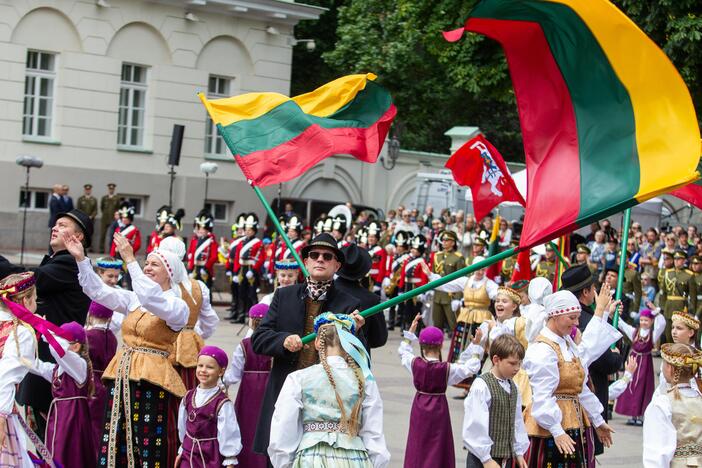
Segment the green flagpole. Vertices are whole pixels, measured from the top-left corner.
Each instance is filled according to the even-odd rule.
[[[562,264],[564,268],[568,268],[570,266],[566,259],[561,255],[559,247],[552,241],[549,241],[549,244],[553,249],[555,251],[560,262]]]
[[[619,268],[617,286],[615,296],[616,301],[622,299],[624,276],[628,261],[627,254],[627,246],[628,242],[631,213],[631,208],[627,208],[624,213],[624,218],[622,230],[622,237],[620,261]],[[618,307],[613,316],[612,320],[613,328],[617,328],[620,315]]]
[[[499,253],[473,265],[471,265],[407,292],[399,295],[383,303],[374,306],[359,313],[365,318],[368,317],[383,311],[383,310],[417,296],[460,277],[462,277],[489,266],[499,261],[509,257],[519,252],[518,248],[512,248]],[[316,333],[312,333],[301,338],[304,345],[312,341],[316,338]]]
[[[270,219],[272,220],[277,230],[300,267],[302,272],[305,277],[309,277],[309,273],[306,269],[302,261],[287,235],[284,231],[271,207],[258,187],[252,183],[250,183],[251,186],[262,204],[266,210]]]

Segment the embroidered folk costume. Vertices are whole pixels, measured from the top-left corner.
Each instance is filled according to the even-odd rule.
[[[190,311],[186,302],[179,297],[173,277],[175,265],[182,260],[171,252],[158,249],[149,254],[161,262],[168,272],[172,288],[165,291],[155,282],[146,276],[135,260],[126,266],[133,279],[133,291],[110,288],[93,272],[88,257],[78,262],[79,280],[84,292],[93,300],[115,311],[127,315],[122,326],[123,345],[105,370],[103,377],[107,384],[109,399],[106,410],[102,441],[98,457],[98,466],[119,467],[162,467],[174,462],[177,448],[177,422],[169,416],[168,407],[170,399],[183,397],[186,390],[179,375],[168,360],[180,331],[186,325]]]
[[[479,371],[483,350],[480,346],[471,344],[462,354],[458,363],[453,364],[425,356],[423,351],[421,358],[414,355],[411,343],[417,341],[416,334],[406,331],[398,350],[402,365],[411,373],[416,391],[411,410],[409,429],[404,458],[404,468],[419,467],[455,466],[455,454],[449,409],[445,393],[448,386],[456,384]],[[440,348],[443,342],[443,333],[439,328],[431,326],[423,329],[419,335],[419,347],[430,346]]]
[[[297,468],[321,466],[379,468],[386,467],[391,459],[384,440],[382,405],[377,385],[368,367],[369,359],[362,344],[353,334],[355,326],[352,318],[348,315],[325,312],[315,319],[315,330],[318,334],[320,363],[289,374],[280,392],[273,414],[268,452],[273,467],[292,466]],[[341,350],[341,355],[326,355],[330,347]]]
[[[240,382],[234,406],[238,423],[240,428],[243,447],[237,458],[242,467],[265,468],[268,464],[265,456],[253,452],[253,443],[257,424],[263,402],[263,398],[270,373],[272,363],[272,359],[268,356],[256,354],[253,349],[249,335],[242,340],[233,353],[231,361],[224,376],[225,385],[230,386]],[[253,331],[268,311],[268,305],[260,303],[253,306],[249,311],[250,324]]]
[[[664,378],[665,392],[655,394],[651,403],[645,411],[643,429],[643,468],[658,468],[662,467],[679,468],[702,466],[702,395],[697,388],[690,385],[689,378],[697,373],[702,363],[702,353],[688,345],[667,343],[661,346],[661,355],[664,361],[664,365],[668,365],[672,379]]]
[[[219,468],[225,466],[250,466],[246,464],[237,464],[237,456],[242,448],[241,439],[233,404],[229,399],[224,389],[218,385],[211,388],[203,388],[199,385],[188,391],[181,401],[178,413],[178,423],[179,435],[182,445],[179,451],[181,468]],[[221,369],[226,369],[228,360],[225,352],[219,348],[212,346],[204,346],[198,355],[212,357]]]
[[[594,451],[590,448],[594,441],[587,439],[592,436],[589,426],[598,427],[606,423],[601,415],[603,407],[587,385],[587,369],[589,364],[620,338],[621,334],[599,317],[593,317],[582,336],[581,344],[576,346],[568,332],[563,336],[553,331],[548,325],[556,317],[566,314],[578,314],[581,308],[576,297],[570,291],[560,291],[546,297],[544,303],[549,319],[534,343],[527,348],[523,366],[528,375],[533,392],[532,401],[524,412],[525,425],[531,442],[527,460],[530,466],[561,466],[565,468],[576,467],[594,467]],[[575,453],[571,455],[563,454],[556,447],[554,439],[566,433],[575,442]]]

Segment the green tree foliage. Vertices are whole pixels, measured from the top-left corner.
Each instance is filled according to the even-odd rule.
[[[317,22],[306,22],[297,27],[296,36],[302,38],[313,37],[317,42],[317,50],[311,54],[299,45],[295,50],[293,60],[293,93],[304,92],[344,74],[371,72],[378,74],[378,81],[390,90],[398,110],[394,128],[404,148],[447,153],[451,141],[442,134],[454,125],[478,125],[508,160],[524,160],[515,101],[507,66],[502,50],[498,44],[480,35],[468,34],[458,43],[450,44],[443,39],[441,31],[453,29],[463,24],[476,0],[319,0],[310,2],[331,9]],[[678,68],[690,88],[697,110],[702,108],[702,85],[698,83],[702,73],[702,2],[698,0],[615,0],[616,4],[662,47]]]

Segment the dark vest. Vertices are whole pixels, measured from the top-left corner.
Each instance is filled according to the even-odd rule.
[[[517,387],[511,379],[509,380],[510,388],[509,394],[501,387],[496,377],[491,372],[486,372],[480,376],[485,382],[491,394],[491,405],[489,413],[489,434],[493,442],[491,453],[492,459],[504,459],[513,457],[514,432],[517,396]]]

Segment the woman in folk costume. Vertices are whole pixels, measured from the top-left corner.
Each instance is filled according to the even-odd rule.
[[[529,298],[529,304],[525,306],[520,306],[520,314],[525,320],[525,336],[528,343],[533,343],[540,333],[546,323],[547,317],[544,305],[544,299],[553,293],[553,284],[545,278],[541,277],[535,277],[530,281],[527,289]]]
[[[273,414],[268,452],[272,465],[276,468],[297,467],[380,468],[388,465],[390,458],[383,433],[383,415],[382,404],[377,385],[368,366],[369,358],[361,342],[354,336],[355,324],[353,318],[349,315],[326,312],[315,318],[314,327],[317,336],[314,347],[319,351],[320,363],[289,374],[280,392]],[[328,398],[333,394],[335,399]]]
[[[271,357],[257,354],[253,351],[249,335],[242,340],[233,353],[231,362],[224,375],[224,385],[229,386],[240,382],[234,406],[241,433],[243,448],[238,457],[241,466],[256,468],[265,468],[268,464],[265,456],[254,453],[252,449],[258,420],[263,402],[263,398],[271,368],[272,362]],[[249,326],[251,334],[256,329],[268,311],[268,305],[260,303],[253,306],[249,311]]]
[[[625,415],[630,417],[626,425],[643,425],[642,417],[646,408],[651,401],[655,388],[653,359],[651,353],[656,343],[665,330],[666,322],[664,315],[660,313],[660,309],[655,308],[652,303],[648,302],[647,306],[651,308],[642,310],[639,317],[639,327],[634,327],[628,324],[623,320],[618,320],[618,328],[631,342],[630,357],[634,357],[637,363],[637,370],[623,395],[617,399],[614,409],[618,414]]]
[[[47,336],[51,347],[59,356],[66,353],[48,330],[65,337],[69,335],[57,326],[36,316],[36,277],[31,271],[17,274],[11,274],[0,280],[0,466],[9,467],[30,468],[40,466],[54,466],[51,453],[36,434],[32,431],[15,404],[15,395],[18,384],[22,381],[32,367],[37,354],[37,344],[34,332]],[[41,459],[37,459],[30,454],[23,431],[32,442]]]
[[[645,411],[643,429],[643,468],[678,468],[702,466],[702,423],[702,396],[697,387],[690,385],[702,364],[702,352],[688,345],[673,343],[669,343],[661,346],[665,392],[655,394],[651,403]]]
[[[599,302],[595,315],[586,328],[579,346],[574,344],[571,334],[579,319],[581,308],[577,299],[570,291],[560,291],[546,297],[544,303],[548,319],[541,333],[526,351],[524,366],[529,378],[533,393],[531,404],[527,405],[524,415],[525,422],[531,443],[527,458],[529,465],[538,467],[555,466],[566,468],[594,467],[594,441],[588,428],[593,425],[599,438],[605,446],[610,446],[612,429],[607,425],[601,415],[603,407],[587,385],[587,369],[589,364],[622,336],[619,332],[601,319],[605,308],[620,304],[607,297],[608,305],[603,307]]]
[[[449,293],[462,292],[463,298],[448,355],[448,362],[456,362],[462,352],[469,343],[476,329],[485,321],[492,320],[493,316],[489,309],[491,301],[496,297],[499,286],[485,275],[485,269],[476,270],[470,277],[460,277],[435,289]],[[428,272],[430,282],[439,279],[440,275]],[[477,264],[485,259],[479,256],[473,259],[472,264]],[[468,389],[467,383],[461,383],[456,386]]]
[[[117,339],[110,327],[113,311],[93,301],[88,311],[85,332],[92,369],[94,389],[93,397],[88,402],[93,427],[92,432],[95,448],[99,447],[102,434],[103,420],[108,397],[106,388],[102,380],[102,375],[116,353],[117,347]]]
[[[177,286],[177,294],[188,304],[189,314],[186,326],[179,332],[171,358],[172,363],[180,375],[187,390],[194,388],[197,384],[195,373],[199,353],[204,345],[204,340],[212,336],[220,319],[210,303],[210,290],[203,281],[190,278],[182,262],[176,262],[173,266],[173,279]],[[170,251],[180,259],[185,250],[185,246],[182,240],[174,238],[163,239],[159,251]]]
[[[242,448],[241,439],[234,408],[226,393],[226,389],[219,386],[227,365],[227,353],[216,346],[206,346],[199,352],[197,371],[198,386],[188,391],[180,403],[178,414],[179,437],[182,443],[175,466],[182,468],[213,468],[241,466],[246,467],[253,466],[243,462],[238,464],[237,456]]]
[[[79,466],[84,467],[94,467],[97,453],[92,434],[93,427],[88,402],[94,395],[94,386],[91,362],[89,356],[85,330],[82,326],[75,322],[64,323],[60,328],[69,335],[69,339],[56,338],[66,353],[60,357],[53,348],[49,348],[56,363],[42,361],[37,358],[34,368],[30,369],[32,373],[38,375],[51,382],[53,399],[48,414],[45,441],[55,460],[67,467]]]
[[[174,266],[182,261],[174,253],[157,249],[147,256],[143,272],[136,261],[132,248],[124,237],[116,233],[115,241],[133,279],[133,291],[111,288],[104,284],[91,268],[90,259],[85,257],[82,245],[73,236],[65,239],[67,249],[78,263],[78,278],[84,292],[93,300],[115,311],[127,315],[122,326],[123,343],[103,374],[110,396],[106,410],[102,441],[98,456],[98,466],[151,468],[170,466],[174,463],[177,449],[177,421],[170,417],[168,410],[170,400],[182,398],[186,391],[181,378],[169,361],[179,331],[186,325],[190,311],[187,303],[177,295],[179,290],[174,279]]]
[[[419,335],[420,357],[414,355],[411,343],[417,341],[416,331],[422,315],[417,314],[409,330],[403,333],[405,338],[401,343],[398,350],[402,364],[412,375],[416,392],[411,409],[409,430],[404,459],[404,467],[455,467],[455,454],[449,409],[445,394],[447,386],[456,384],[477,373],[480,368],[480,361],[484,349],[479,344],[481,332],[477,332],[472,344],[463,352],[460,359],[461,364],[453,364],[441,361],[441,352],[444,335],[441,329],[431,326],[423,329]]]

